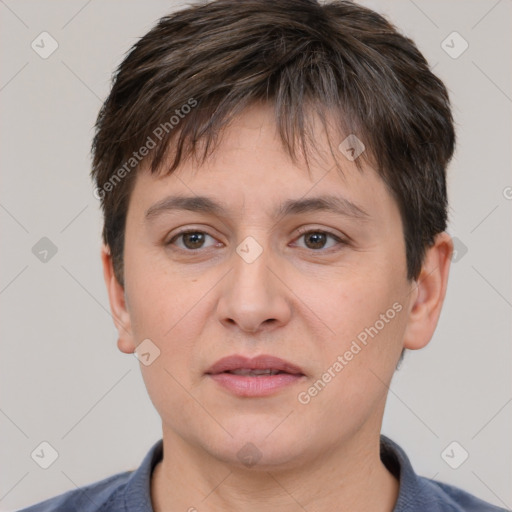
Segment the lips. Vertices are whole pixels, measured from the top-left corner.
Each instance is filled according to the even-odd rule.
[[[230,373],[236,375],[256,377],[261,376],[265,376],[281,374],[287,374],[299,376],[304,375],[303,369],[285,360],[269,355],[261,355],[253,358],[249,358],[239,355],[232,355],[219,360],[206,371],[206,374],[214,375],[224,373]]]
[[[260,398],[275,395],[303,381],[306,377],[301,368],[285,360],[269,355],[263,355],[253,358],[249,358],[238,355],[232,355],[219,360],[207,370],[206,375],[219,386],[231,394],[240,398]]]

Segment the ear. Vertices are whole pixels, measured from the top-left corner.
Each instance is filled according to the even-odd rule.
[[[123,286],[118,281],[114,272],[113,263],[109,247],[103,244],[101,251],[101,257],[102,261],[104,278],[109,298],[110,306],[114,322],[119,334],[118,342],[117,343],[119,350],[125,353],[133,353],[136,347],[134,343],[132,332],[130,315],[126,306],[125,294]]]
[[[437,235],[433,245],[427,249],[420,274],[413,286],[412,296],[414,297],[410,305],[408,322],[404,337],[404,348],[412,350],[420,349],[427,345],[432,337],[439,319],[446,292],[451,259],[453,251],[453,241],[448,233],[442,232]]]

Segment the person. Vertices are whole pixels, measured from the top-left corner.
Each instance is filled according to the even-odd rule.
[[[120,473],[29,507],[25,511],[228,511],[362,510],[371,512],[504,511],[461,489],[417,475],[402,447],[380,433],[389,384],[404,351],[422,349],[433,337],[446,293],[453,243],[447,232],[446,171],[456,143],[448,91],[414,44],[381,15],[356,3],[339,0],[321,4],[313,0],[219,0],[187,7],[164,17],[134,45],[115,73],[112,89],[97,118],[92,173],[104,216],[102,263],[120,351],[137,355],[148,393],[162,420],[162,439],[154,444],[137,470]]]

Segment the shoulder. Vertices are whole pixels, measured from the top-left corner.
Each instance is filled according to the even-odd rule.
[[[385,436],[381,435],[381,459],[390,472],[399,480],[399,495],[393,512],[415,512],[419,511],[426,512],[504,512],[508,510],[490,504],[478,498],[470,493],[452,485],[423,477],[416,474],[406,453],[398,444]]]
[[[46,500],[23,509],[17,512],[68,512],[72,511],[89,512],[116,512],[124,510],[123,504],[120,504],[122,492],[129,478],[133,471],[126,471],[76,489],[71,490]]]
[[[505,512],[507,509],[496,506],[484,501],[470,493],[452,485],[446,483],[430,480],[424,477],[417,477],[423,486],[422,491],[423,497],[429,500],[432,509],[441,512]]]
[[[137,469],[118,473],[109,477],[64,493],[31,506],[17,512],[71,512],[75,511],[86,512],[135,512],[152,510],[150,492],[151,474],[155,466],[163,458],[163,442],[160,438],[150,449]]]

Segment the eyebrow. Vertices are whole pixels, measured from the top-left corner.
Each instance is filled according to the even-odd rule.
[[[320,211],[330,212],[360,220],[366,220],[371,216],[359,206],[344,197],[329,195],[322,195],[320,196],[302,199],[290,199],[281,204],[274,212],[275,217],[287,216]],[[151,206],[146,212],[144,217],[148,220],[152,219],[163,213],[178,210],[183,210],[215,215],[221,217],[226,217],[228,213],[228,209],[222,204],[211,198],[206,196],[169,196]]]

